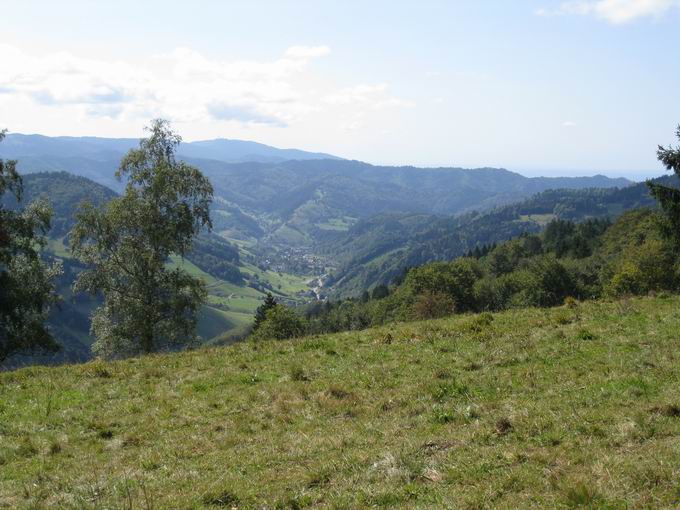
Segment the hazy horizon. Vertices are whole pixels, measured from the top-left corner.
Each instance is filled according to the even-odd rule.
[[[566,168],[515,168],[501,165],[493,168],[501,168],[529,177],[583,177],[601,175],[613,178],[624,178],[638,182],[668,174],[663,168],[656,169],[628,170],[606,169],[578,170]],[[397,163],[374,161],[363,161],[376,166],[413,166],[423,168],[467,168],[471,169],[490,167],[492,166],[483,164],[466,166],[450,162]],[[90,136],[97,138],[108,138],[131,139],[138,138],[133,136],[111,137],[104,137],[93,135],[74,136],[70,135],[55,135],[54,137],[84,138]],[[311,152],[324,152],[311,148],[301,149],[300,147],[286,146],[284,147],[274,147],[280,149],[296,149]],[[187,143],[209,141],[217,139],[237,140],[232,138],[214,138],[212,139],[182,140]],[[19,133],[8,131],[8,134],[50,136],[35,132],[27,133]],[[350,156],[330,153],[328,154],[350,160],[357,159]],[[238,140],[239,141],[262,143],[256,140]]]

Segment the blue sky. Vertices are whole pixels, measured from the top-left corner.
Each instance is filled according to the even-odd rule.
[[[680,2],[676,0],[562,0],[358,1],[193,1],[39,2],[2,2],[2,34],[0,38],[0,125],[16,132],[62,135],[137,136],[152,117],[168,117],[186,140],[223,137],[254,140],[278,146],[324,151],[373,163],[505,167],[530,175],[569,175],[601,173],[639,177],[664,173],[654,156],[657,143],[672,143],[675,126],[680,123],[680,66],[676,65],[680,39]]]

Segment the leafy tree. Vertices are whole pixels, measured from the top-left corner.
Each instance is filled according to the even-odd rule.
[[[524,255],[516,242],[509,241],[492,251],[488,256],[487,262],[490,272],[495,276],[500,276],[511,272],[515,269],[520,258]]]
[[[643,244],[628,249],[625,255],[619,263],[617,270],[606,288],[607,293],[614,296],[629,294],[646,294],[651,291],[670,290],[677,288],[678,276],[678,270],[672,248],[666,240],[662,241],[657,239],[647,239]]]
[[[257,330],[266,318],[267,311],[275,307],[277,304],[276,300],[271,293],[267,293],[264,302],[256,309],[255,318],[253,326],[253,332]]]
[[[408,273],[405,284],[413,290],[414,294],[418,295],[428,292],[444,294],[452,298],[456,311],[465,312],[475,308],[474,285],[476,281],[482,274],[477,260],[468,258],[461,258],[451,262],[437,262],[413,269]]]
[[[93,348],[97,354],[109,357],[146,353],[195,341],[197,314],[207,295],[204,283],[180,268],[171,269],[168,264],[172,255],[184,256],[190,249],[195,238],[204,227],[211,228],[209,210],[213,191],[210,183],[199,170],[175,158],[175,151],[181,140],[164,120],[155,120],[149,129],[150,135],[124,157],[116,174],[117,178],[128,177],[124,194],[99,209],[90,204],[83,204],[77,215],[77,222],[70,235],[72,251],[77,258],[89,267],[78,276],[74,290],[103,294],[104,304],[93,313],[91,329],[96,339]]]
[[[21,202],[23,189],[22,180],[16,169],[16,161],[4,161],[0,158],[0,364],[15,353],[52,352],[58,350],[58,346],[45,323],[50,308],[57,300],[54,290],[54,279],[62,272],[60,263],[48,264],[41,259],[40,252],[47,242],[45,235],[50,229],[51,209],[45,201],[32,202],[24,211],[9,210],[1,205],[2,197],[8,192],[12,194],[17,202]],[[0,142],[4,137],[6,131],[0,131]]]
[[[529,306],[555,306],[561,304],[567,296],[573,296],[577,293],[575,282],[563,264],[551,255],[545,255],[532,260],[527,269],[532,277],[533,285],[529,285],[523,290]]]
[[[452,314],[454,313],[455,304],[450,296],[441,292],[435,292],[427,290],[416,297],[414,305],[414,311],[416,318],[425,320],[437,318]]]
[[[673,240],[676,250],[680,250],[680,189],[649,181],[646,183],[650,189],[651,193],[659,202],[666,215],[667,220],[666,227],[666,234]],[[671,146],[667,148],[659,146],[657,154],[658,159],[663,163],[667,170],[672,170],[680,178],[680,147],[675,148]],[[676,134],[680,140],[680,126],[678,126]]]
[[[265,340],[280,340],[298,337],[304,335],[306,330],[305,320],[289,307],[280,304],[276,304],[265,312],[265,319],[260,324],[257,330],[251,337],[254,341]]]

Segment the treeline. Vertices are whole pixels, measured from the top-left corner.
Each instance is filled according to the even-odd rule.
[[[613,225],[607,219],[593,219],[578,223],[566,220],[553,220],[541,234],[525,234],[494,247],[480,247],[481,257],[468,256],[445,262],[437,262],[409,269],[391,286],[380,285],[360,297],[314,304],[296,317],[292,310],[284,311],[281,306],[263,321],[262,331],[256,332],[255,338],[274,338],[362,329],[391,322],[438,318],[457,313],[496,311],[511,308],[557,306],[569,301],[646,294],[650,292],[677,291],[680,287],[680,269],[676,250],[671,239],[664,234],[665,216],[646,208],[624,214]]]
[[[258,309],[258,318],[252,338],[256,340],[288,338],[298,336],[360,329],[392,322],[436,318],[456,313],[493,311],[521,307],[551,307],[580,300],[680,290],[680,189],[673,185],[678,180],[661,179],[645,183],[652,197],[658,201],[662,211],[641,208],[624,214],[613,224],[606,218],[587,219],[579,223],[566,219],[553,219],[541,234],[526,232],[502,244],[485,243],[468,250],[467,256],[400,270],[391,287],[379,283],[371,293],[365,290],[361,297],[314,304],[302,316],[270,299]],[[680,178],[680,147],[659,147],[657,158]],[[519,205],[523,213],[544,211],[542,201],[551,191]],[[485,218],[508,219],[517,218],[518,211],[509,206]],[[640,190],[624,190],[623,206],[640,203]],[[602,212],[601,197],[590,204],[590,212]],[[384,236],[388,249],[395,249],[394,236]],[[561,213],[568,216],[571,202],[567,201]],[[607,193],[593,190],[585,198]],[[388,231],[400,231],[399,221]],[[362,234],[360,224],[355,232]],[[676,133],[680,140],[680,126]],[[513,222],[500,222],[507,226]]]
[[[327,284],[334,286],[334,297],[345,297],[358,295],[366,288],[391,282],[406,267],[418,266],[438,260],[451,260],[487,246],[514,238],[524,232],[539,233],[551,219],[559,218],[578,222],[590,218],[612,218],[628,210],[645,207],[656,208],[657,203],[646,184],[640,183],[619,189],[565,189],[544,191],[528,199],[483,213],[474,212],[455,217],[440,217],[425,215],[388,214],[360,221],[345,235],[325,248],[342,264]],[[678,185],[680,181],[674,175],[653,180],[658,184],[668,186]]]

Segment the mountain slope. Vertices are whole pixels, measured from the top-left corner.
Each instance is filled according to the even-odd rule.
[[[309,152],[296,149],[281,149],[250,141],[219,139],[205,141],[199,141],[181,144],[178,151],[179,156],[231,162],[243,162],[247,161],[266,162],[275,162],[289,160],[334,159],[342,159],[335,156],[324,153]]]
[[[53,209],[52,228],[49,234],[54,239],[63,237],[70,231],[76,221],[74,215],[81,203],[88,201],[94,205],[100,207],[117,195],[114,191],[89,179],[64,172],[47,172],[22,175],[24,189],[22,204],[27,204],[39,198],[44,198],[48,200]],[[5,196],[3,202],[11,208],[18,207],[17,203],[13,196]]]
[[[356,161],[313,160],[309,161],[288,161],[273,165],[245,163],[238,165],[227,165],[216,162],[196,162],[212,180],[220,196],[232,202],[258,211],[275,213],[285,219],[292,219],[302,206],[320,198],[325,206],[358,217],[366,217],[383,212],[415,212],[441,214],[453,214],[472,208],[488,208],[490,204],[506,203],[548,189],[564,188],[617,187],[630,185],[626,179],[612,179],[602,176],[575,178],[529,178],[503,169],[483,168],[479,169],[394,167],[376,166]]]
[[[619,189],[547,190],[524,201],[498,208],[485,213],[476,212],[454,217],[439,217],[430,215],[398,214],[381,215],[359,222],[342,236],[325,244],[323,251],[333,254],[340,263],[340,267],[327,282],[336,298],[355,295],[379,283],[388,283],[406,268],[437,260],[451,260],[480,245],[503,241],[525,232],[539,232],[551,219],[558,218],[576,221],[592,217],[613,217],[627,210],[643,207],[656,207],[656,201],[651,197],[645,184],[639,184]],[[669,185],[680,186],[680,181],[674,177],[663,177],[659,179]]]
[[[91,313],[100,301],[98,297],[72,294],[71,287],[82,267],[80,263],[72,258],[68,248],[67,235],[75,223],[75,214],[79,205],[86,200],[100,207],[116,196],[115,192],[84,177],[62,172],[28,174],[23,176],[24,192],[22,205],[39,198],[47,198],[53,209],[52,228],[49,233],[48,253],[63,260],[65,273],[57,280],[57,293],[64,298],[51,314],[49,324],[63,349],[55,355],[16,357],[7,362],[8,366],[21,366],[25,364],[75,362],[91,359],[90,346],[93,340],[89,333]],[[218,339],[225,342],[246,332],[252,321],[255,310],[270,289],[280,300],[298,301],[303,290],[305,278],[266,272],[243,262],[238,248],[215,234],[203,233],[196,240],[193,248],[184,261],[176,259],[173,263],[182,265],[188,272],[204,280],[208,287],[209,299],[201,314],[197,333],[206,341]],[[14,209],[18,205],[12,196],[4,196],[2,204]]]
[[[213,140],[181,144],[178,154],[210,177],[216,192],[215,210],[216,229],[229,238],[263,243],[265,248],[310,246],[336,236],[360,219],[387,212],[441,214],[456,214],[474,209],[483,210],[520,200],[545,189],[626,186],[630,181],[601,176],[577,178],[530,178],[502,169],[421,168],[376,166],[356,161],[340,160],[326,154],[277,149],[252,142]],[[68,137],[49,138],[36,135],[9,135],[0,146],[0,157],[18,158],[21,172],[65,171],[84,176],[118,191],[123,188],[113,175],[123,154],[138,143],[133,139],[76,138]]]
[[[232,164],[196,160],[192,161],[209,176],[221,201],[216,207],[234,208],[256,220],[264,233],[263,240],[274,245],[310,245],[338,234],[360,219],[387,212],[441,214],[456,214],[474,209],[481,210],[523,199],[537,192],[553,188],[611,187],[629,185],[629,181],[598,176],[586,178],[528,178],[506,170],[487,168],[482,169],[391,167],[375,166],[356,161],[315,160],[309,161],[289,161],[276,164],[249,163]]]
[[[144,357],[127,361],[47,368],[36,367],[0,374],[1,456],[0,503],[9,508],[51,507],[222,508],[678,508],[677,467],[680,463],[680,366],[677,362],[680,297],[582,303],[575,308],[527,309],[478,317],[466,315],[435,321],[401,324],[360,332]]]

